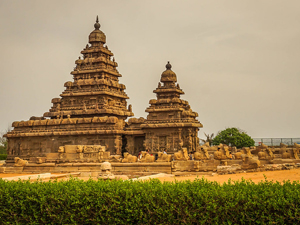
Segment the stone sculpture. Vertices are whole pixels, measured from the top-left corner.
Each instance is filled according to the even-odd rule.
[[[255,169],[260,167],[260,161],[251,157],[247,155],[246,154],[243,160],[242,169]]]
[[[182,161],[186,161],[189,160],[189,156],[187,150],[187,148],[183,148],[182,150],[175,153],[174,154],[174,160]]]
[[[112,167],[111,168],[111,163],[107,162],[103,162],[101,165],[101,172],[98,177],[98,178],[106,180],[109,179],[115,179],[115,176],[111,173]]]
[[[132,155],[127,152],[124,153],[124,158],[122,159],[122,163],[132,163],[137,162],[137,157]]]
[[[273,150],[274,152],[274,150],[268,146],[262,143],[258,148],[259,152],[257,153],[258,157],[258,158],[262,160],[262,159],[273,160],[274,158]]]
[[[28,163],[28,161],[26,160],[24,160],[18,157],[15,157],[14,160],[14,166],[17,167],[23,167],[27,165]]]
[[[289,150],[284,150],[286,151],[282,152],[282,157],[283,159],[287,159],[292,158],[292,155],[287,151]]]
[[[245,154],[242,152],[238,152],[234,154],[236,160],[241,160],[243,155]]]
[[[262,150],[259,152],[258,153],[258,157],[260,160],[265,159],[267,159],[267,153]]]
[[[203,145],[199,147],[198,147],[196,152],[195,152],[193,156],[194,156],[194,160],[206,160],[210,159],[210,157],[208,153],[208,149],[207,145]]]
[[[138,161],[143,162],[155,162],[155,157],[151,155],[145,151],[143,151],[141,152],[142,156],[142,158]]]
[[[293,150],[293,154],[295,159],[299,159],[298,153],[299,153],[300,148],[300,144],[294,143],[294,148],[291,150]]]
[[[217,149],[214,153],[214,159],[220,160],[229,159],[230,159],[229,147],[226,145],[221,144],[219,145],[218,145]]]
[[[165,154],[162,152],[158,152],[158,159],[155,161],[160,162],[171,162],[172,160],[172,155]]]

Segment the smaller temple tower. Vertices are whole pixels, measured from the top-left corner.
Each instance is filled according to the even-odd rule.
[[[188,101],[180,99],[180,95],[184,94],[184,93],[177,82],[176,74],[171,69],[172,67],[169,61],[166,66],[166,70],[162,73],[160,81],[157,88],[152,92],[156,93],[157,99],[150,100],[150,105],[146,110],[149,114],[143,124],[141,124],[141,128],[145,134],[144,146],[146,150],[152,150],[153,152],[165,150],[169,152],[175,152],[182,149],[182,147],[186,147],[190,153],[191,152],[195,151],[199,143],[198,136],[198,129],[204,126],[196,119],[198,113],[192,111]]]

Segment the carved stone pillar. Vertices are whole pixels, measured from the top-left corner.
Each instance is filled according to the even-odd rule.
[[[134,137],[132,136],[126,136],[127,140],[126,151],[131,154],[135,153],[134,152]]]

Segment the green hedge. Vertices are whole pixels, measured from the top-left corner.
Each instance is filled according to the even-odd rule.
[[[0,221],[4,224],[224,224],[251,224],[256,223],[261,224],[272,223],[283,224],[300,223],[300,182],[273,183],[266,180],[258,184],[249,181],[233,182],[229,181],[221,185],[216,182],[210,182],[204,179],[198,179],[193,182],[189,181],[170,183],[162,183],[158,180],[152,180],[144,182],[122,181],[85,181],[73,179],[67,181],[37,182],[31,183],[27,181],[9,182],[0,180]]]
[[[0,160],[6,160],[7,158],[7,154],[0,154]]]

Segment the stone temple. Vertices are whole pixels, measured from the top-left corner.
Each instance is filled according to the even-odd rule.
[[[188,102],[179,98],[184,93],[177,82],[177,76],[171,69],[171,64],[168,62],[156,89],[152,92],[156,93],[156,99],[149,100],[150,106],[145,110],[148,114],[147,118],[131,118],[127,121],[128,117],[134,116],[131,105],[127,105],[128,96],[125,92],[125,85],[118,82],[121,75],[117,69],[118,63],[113,59],[113,54],[106,45],[106,36],[100,29],[98,17],[93,29],[89,36],[89,44],[81,51],[82,57],[75,61],[76,66],[72,72],[73,81],[69,81],[64,84],[65,90],[61,93],[59,98],[52,98],[52,108],[41,117],[32,117],[27,121],[17,121],[12,124],[14,129],[6,134],[8,141],[8,153],[7,164],[13,163],[15,156],[28,160],[32,157],[45,157],[48,153],[57,153],[60,146],[73,145],[101,145],[112,155],[121,155],[124,151],[136,156],[141,151],[159,152],[165,150],[170,153],[177,152],[184,147],[190,152],[194,152],[199,144],[198,131],[203,125],[195,118],[199,115],[192,111]]]

